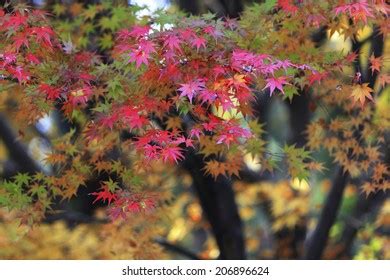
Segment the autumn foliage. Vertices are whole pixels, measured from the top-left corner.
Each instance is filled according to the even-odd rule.
[[[313,185],[317,177],[338,166],[365,197],[389,192],[390,184],[389,175],[388,135],[390,127],[389,84],[390,78],[386,52],[368,51],[366,70],[360,68],[360,48],[336,50],[319,47],[312,37],[321,29],[328,39],[336,35],[356,47],[362,42],[363,31],[370,28],[371,36],[385,44],[389,28],[389,5],[382,1],[355,1],[271,1],[248,7],[239,20],[227,18],[217,19],[210,13],[200,17],[168,16],[158,13],[150,17],[136,18],[137,7],[113,7],[109,4],[72,7],[69,12],[63,5],[55,5],[50,12],[22,6],[0,8],[0,107],[18,128],[20,141],[31,139],[31,131],[43,118],[56,112],[69,129],[46,136],[49,148],[38,160],[37,168],[25,170],[0,181],[0,204],[6,211],[0,215],[4,221],[19,219],[21,225],[28,227],[41,223],[50,214],[58,201],[72,200],[93,181],[94,187],[83,194],[95,205],[106,205],[107,223],[116,225],[114,233],[124,237],[121,227],[142,229],[148,232],[144,237],[151,238],[162,231],[148,229],[143,216],[157,224],[162,216],[180,203],[185,206],[193,226],[201,222],[199,206],[188,197],[177,200],[172,188],[179,188],[181,193],[189,192],[187,181],[197,181],[185,171],[195,153],[202,159],[201,176],[237,181],[236,193],[257,199],[254,203],[269,201],[272,230],[276,232],[301,226],[310,211],[308,193],[301,185]],[[268,134],[266,122],[262,118],[265,99],[293,104],[298,97],[308,100],[308,111],[312,116],[296,137],[304,139],[298,143],[290,139],[276,144]],[[274,184],[246,185],[245,178],[249,163],[256,166],[250,171],[260,178],[278,176],[282,179]],[[107,226],[93,240],[110,236],[112,244],[116,243]],[[76,21],[73,27],[60,20],[68,13]],[[93,257],[102,258],[116,258],[107,250]],[[252,208],[239,199],[243,210]],[[131,257],[148,258],[152,256],[135,254]],[[139,223],[132,228],[128,223],[133,220]],[[295,182],[296,190],[291,188],[289,181]],[[93,43],[87,38],[98,37]],[[150,250],[161,250],[153,245]]]

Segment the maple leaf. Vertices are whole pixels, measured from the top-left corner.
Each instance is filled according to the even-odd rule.
[[[16,53],[6,52],[2,53],[0,53],[0,57],[4,62],[3,66],[4,65],[12,64],[12,63],[16,62],[17,58],[17,57]]]
[[[207,40],[205,38],[199,37],[198,36],[192,40],[191,43],[192,46],[196,47],[198,53],[200,47],[206,48],[206,44]]]
[[[218,38],[223,37],[223,33],[215,27],[211,25],[209,25],[203,28],[203,32],[211,36],[217,41]]]
[[[373,15],[371,7],[369,7],[367,1],[365,0],[359,0],[358,2],[354,2],[343,5],[340,5],[333,9],[336,16],[342,13],[348,13],[355,23],[360,20],[362,20],[366,25],[367,23],[367,18],[369,17],[374,18],[375,16]]]
[[[180,39],[175,35],[168,35],[168,36],[164,38],[164,47],[168,47],[171,51],[177,50],[181,53],[182,52],[180,44],[182,43],[182,40]]]
[[[294,14],[298,11],[298,7],[294,5],[292,0],[278,0],[278,6],[284,11],[289,13]]]
[[[44,93],[50,101],[51,100],[56,100],[60,95],[61,94],[60,89],[57,88],[46,84],[41,84],[38,88],[40,92]]]
[[[101,124],[106,127],[110,128],[110,130],[112,130],[114,126],[118,119],[118,114],[113,113],[113,114],[106,116],[105,116],[100,119]]]
[[[143,50],[143,51],[149,55],[150,54],[154,52],[155,52],[155,47],[154,43],[148,40],[141,40],[139,43],[139,49]]]
[[[20,49],[23,45],[27,48],[29,48],[28,33],[26,32],[21,32],[13,37],[13,43],[15,48],[18,53]]]
[[[180,97],[182,97],[187,96],[189,99],[191,104],[194,96],[205,87],[205,82],[200,79],[198,79],[188,83],[180,84],[182,86],[177,90],[181,92]]]
[[[203,168],[205,172],[205,174],[209,174],[210,175],[214,178],[216,178],[220,175],[226,175],[226,171],[222,162],[218,162],[217,160],[211,160],[207,162],[205,162],[205,167]]]
[[[177,145],[184,143],[187,148],[190,147],[194,148],[193,141],[193,140],[189,138],[185,138],[184,136],[181,136],[177,138],[173,143]]]
[[[235,91],[245,90],[249,90],[249,88],[247,84],[249,79],[246,75],[239,74],[235,74],[234,77],[230,78],[227,80],[228,86],[231,86],[237,90]]]
[[[201,129],[197,128],[192,128],[190,131],[190,138],[196,137],[199,141],[200,138],[200,135],[203,135],[203,133]]]
[[[21,26],[26,26],[28,23],[28,16],[25,14],[23,15],[18,12],[9,17],[9,19],[4,24],[4,26],[8,28],[11,27],[15,29],[16,29]]]
[[[381,73],[378,78],[378,81],[382,88],[384,88],[386,84],[390,84],[390,76],[389,74],[385,74]]]
[[[165,162],[173,162],[173,161],[177,163],[181,160],[184,159],[183,151],[180,147],[170,146],[166,146],[161,149],[161,154],[164,161]]]
[[[312,73],[308,76],[309,86],[315,83],[316,82],[320,83],[322,79],[323,81],[328,75],[328,73],[326,72],[315,72],[313,73]]]
[[[26,53],[26,60],[30,62],[30,63],[39,64],[41,63],[39,59],[33,54],[32,53],[28,53],[27,55]]]
[[[379,72],[381,67],[382,63],[381,57],[375,57],[373,53],[369,58],[369,61],[371,65],[370,64],[370,68],[372,72],[373,75],[374,71],[375,71]]]
[[[100,200],[101,200],[104,202],[108,201],[108,205],[109,204],[113,201],[117,200],[117,195],[109,191],[108,187],[106,186],[102,186],[101,189],[101,191],[97,192],[93,192],[88,195],[91,195],[96,196],[95,201],[94,199],[93,204]]]
[[[91,97],[93,93],[92,89],[88,86],[84,86],[83,88],[76,90],[73,91],[68,95],[70,103],[74,107],[78,105],[85,105],[88,101],[90,97]]]
[[[20,83],[22,83],[28,81],[30,78],[30,74],[28,71],[24,70],[22,66],[18,66],[14,67],[9,67],[7,68],[8,72],[12,74],[18,81]]]
[[[44,42],[48,44],[50,46],[52,46],[51,39],[51,38],[54,34],[54,32],[50,27],[44,26],[40,26],[42,27],[31,27],[29,31],[36,36],[37,43],[38,42]]]
[[[275,89],[277,89],[281,91],[284,95],[283,86],[283,85],[288,84],[290,84],[286,81],[287,77],[283,76],[281,76],[276,78],[275,77],[267,78],[266,80],[267,84],[266,85],[263,89],[264,90],[267,88],[271,89],[270,90],[270,95],[271,97]]]
[[[202,89],[198,95],[198,97],[201,101],[201,104],[208,103],[208,104],[212,104],[216,99],[217,98],[217,94],[214,92],[208,89]]]
[[[374,91],[368,86],[368,83],[363,83],[362,85],[358,84],[354,86],[351,95],[351,97],[353,97],[354,102],[360,101],[361,106],[364,106],[366,99],[366,98],[372,101],[374,101],[372,95],[371,97],[371,93]]]
[[[217,144],[220,144],[225,143],[228,148],[231,142],[235,142],[236,141],[236,137],[232,134],[224,134],[220,136],[219,136],[217,140]]]
[[[127,34],[130,36],[137,38],[142,37],[148,34],[151,28],[150,26],[133,26],[131,31]]]
[[[149,54],[142,50],[143,49],[138,49],[136,50],[132,50],[129,55],[130,56],[129,61],[130,62],[134,62],[136,63],[136,67],[139,68],[141,65],[142,64],[148,65],[149,63],[148,58],[149,60]]]

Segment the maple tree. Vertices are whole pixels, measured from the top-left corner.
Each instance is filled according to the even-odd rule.
[[[166,17],[161,11],[149,17],[137,18],[137,6],[113,5],[108,1],[84,7],[78,2],[67,7],[58,3],[49,8],[54,15],[24,5],[4,6],[0,11],[0,107],[14,123],[20,134],[3,140],[19,168],[1,181],[0,206],[7,208],[4,220],[17,219],[27,227],[43,222],[61,200],[70,200],[85,195],[93,205],[107,205],[106,214],[113,226],[105,228],[104,234],[115,234],[128,226],[129,219],[138,219],[134,229],[148,227],[142,216],[156,222],[173,207],[170,202],[174,197],[173,187],[178,188],[189,176],[199,198],[200,205],[215,237],[221,258],[245,258],[245,252],[241,221],[235,200],[234,191],[240,195],[252,191],[252,203],[270,202],[266,211],[277,239],[285,235],[297,236],[310,212],[308,191],[301,185],[310,184],[329,169],[336,174],[306,252],[278,253],[281,258],[302,255],[308,258],[319,258],[324,255],[327,239],[349,181],[356,185],[367,201],[387,197],[390,184],[388,159],[389,105],[388,91],[389,73],[384,50],[389,23],[388,14],[390,8],[385,1],[267,1],[246,8],[239,19],[217,18],[212,14],[188,17],[180,13]],[[290,109],[291,134],[281,141],[276,140],[268,129],[275,116],[266,120],[271,102],[286,102]],[[36,131],[44,138],[46,152],[38,152],[40,159],[31,157],[19,140],[28,141]],[[352,44],[351,50],[328,50],[315,39],[317,33],[322,33],[322,39],[329,42],[336,34]],[[60,130],[51,134],[38,129],[43,117],[52,115]],[[366,67],[361,62],[364,40],[373,40]],[[200,221],[194,202],[187,202],[193,207],[188,210],[193,223]],[[273,186],[261,181],[283,178]],[[145,238],[151,244],[152,235],[158,231],[150,230]],[[369,38],[360,38],[365,29],[370,29]],[[71,23],[61,18],[67,15],[75,20]],[[232,244],[227,244],[222,235],[228,236]],[[302,240],[294,240],[295,251]],[[105,251],[100,257],[112,257]],[[225,204],[230,207],[222,214]],[[3,130],[11,131],[5,124]]]

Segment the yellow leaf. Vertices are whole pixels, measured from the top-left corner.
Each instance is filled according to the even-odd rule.
[[[354,102],[355,102],[359,101],[361,104],[361,106],[364,106],[366,99],[367,98],[372,101],[373,101],[371,94],[373,91],[368,85],[368,83],[364,83],[364,84],[354,86],[351,95],[352,98],[353,96]]]

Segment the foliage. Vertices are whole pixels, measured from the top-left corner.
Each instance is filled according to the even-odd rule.
[[[191,153],[201,154],[204,161],[203,173],[216,179],[223,177],[236,180],[245,168],[249,157],[257,165],[259,174],[285,172],[287,178],[307,185],[315,171],[324,171],[327,167],[314,155],[324,151],[353,178],[363,180],[359,189],[367,195],[389,190],[389,166],[384,154],[385,136],[390,128],[386,113],[390,103],[382,98],[390,80],[384,56],[368,55],[369,71],[362,74],[354,68],[359,58],[359,53],[328,51],[318,48],[311,38],[320,26],[327,26],[330,37],[335,34],[353,42],[358,42],[358,34],[367,28],[385,38],[388,32],[389,8],[385,1],[327,1],[270,1],[247,8],[240,20],[216,19],[207,13],[201,17],[161,16],[136,18],[137,7],[112,6],[108,1],[87,7],[72,5],[68,11],[65,6],[58,4],[53,7],[53,19],[41,10],[16,5],[13,10],[0,9],[0,95],[2,104],[21,132],[21,138],[28,138],[29,128],[51,112],[59,111],[74,128],[50,138],[50,148],[36,173],[20,173],[1,182],[0,205],[13,213],[25,225],[32,226],[41,221],[50,212],[55,201],[72,199],[93,178],[107,177],[96,184],[101,188],[90,192],[94,203],[109,204],[107,214],[116,226],[107,228],[117,233],[106,233],[104,229],[89,233],[93,242],[110,235],[113,243],[106,242],[106,251],[92,256],[96,258],[125,257],[148,258],[153,256],[122,253],[121,243],[115,243],[115,236],[139,227],[129,225],[125,221],[147,217],[150,223],[159,219],[173,195],[169,187],[180,185],[181,175],[176,175]],[[309,98],[314,117],[306,128],[307,145],[298,147],[295,143],[276,144],[267,138],[263,123],[259,123],[256,102],[263,95],[292,102],[300,95]],[[276,231],[297,226],[309,213],[308,192],[293,191],[288,181],[282,181],[273,186],[265,184],[257,187],[258,195],[271,202],[272,229]],[[155,232],[151,226],[146,235],[134,230],[140,238],[155,250],[160,250],[148,243]],[[362,81],[367,75],[378,77],[376,85]],[[117,255],[109,255],[110,244],[117,250]],[[67,14],[74,18],[72,22],[64,19]],[[26,242],[35,237],[32,231]],[[85,251],[81,256],[90,257]]]

